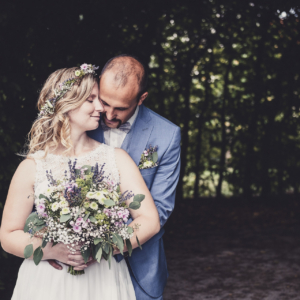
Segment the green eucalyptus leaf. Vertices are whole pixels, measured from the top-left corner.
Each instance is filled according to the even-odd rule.
[[[90,214],[90,212],[89,212],[84,216],[83,220],[84,219],[85,222],[88,218]]]
[[[100,263],[102,257],[102,253],[103,251],[101,247],[99,247],[96,252],[95,259],[98,260],[96,261]]]
[[[91,252],[90,246],[89,248],[88,246],[86,250],[82,249],[81,248],[81,253],[85,263],[87,263],[88,260],[90,256]]]
[[[81,215],[82,209],[81,207],[80,207],[74,219],[76,220],[78,217],[80,213]]]
[[[39,197],[39,199],[47,199],[45,200],[50,201],[49,198],[42,194],[40,194]]]
[[[134,196],[133,201],[136,202],[141,202],[145,199],[145,195],[141,194],[138,194]]]
[[[109,250],[108,257],[109,269],[111,269],[111,264],[112,252],[112,248],[110,245]]]
[[[129,256],[131,256],[132,252],[132,245],[129,239],[126,240],[126,245],[128,252]]]
[[[57,242],[53,242],[52,247],[53,247],[59,243]]]
[[[33,254],[33,244],[30,244],[26,246],[24,250],[24,258],[27,259]]]
[[[96,245],[100,243],[101,241],[102,243],[102,238],[95,238],[94,241],[95,246]]]
[[[109,199],[105,199],[104,201],[104,205],[108,207],[116,205],[115,204],[115,202],[113,200]]]
[[[43,239],[41,247],[44,248],[46,247],[44,246],[46,246],[48,242],[44,239]]]
[[[154,152],[152,155],[152,160],[154,164],[158,161],[158,156],[157,152]]]
[[[138,236],[136,236],[136,239],[139,247],[142,251],[142,247],[139,241]]]
[[[66,222],[71,219],[71,214],[62,214],[60,217],[60,221],[61,223]]]
[[[120,194],[120,186],[118,185],[116,190],[118,194],[119,192]]]
[[[141,205],[140,202],[134,201],[129,204],[129,208],[135,210],[139,209]]]
[[[40,262],[43,256],[43,252],[41,247],[40,247],[36,248],[36,249],[33,254],[33,260],[36,265],[38,265]]]
[[[117,246],[120,251],[120,252],[123,256],[124,244],[123,240],[121,236],[115,233],[112,233],[113,239],[113,243]]]
[[[25,232],[29,232],[30,228],[29,229],[29,224],[34,222],[37,218],[39,220],[38,214],[36,212],[32,212],[34,213],[31,213],[28,217],[25,222],[24,231]]]
[[[127,228],[127,232],[130,234],[134,232],[133,228],[129,226]]]
[[[101,246],[103,250],[106,254],[109,254],[110,245],[107,243],[103,243]]]
[[[93,216],[89,216],[89,220],[94,223],[98,222],[97,221],[95,217]]]

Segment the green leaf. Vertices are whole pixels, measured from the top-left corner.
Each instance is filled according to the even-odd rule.
[[[42,199],[43,198],[47,200],[48,201],[50,201],[49,198],[42,194],[40,194],[39,197],[39,199]]]
[[[103,250],[106,254],[109,254],[110,247],[108,243],[103,243],[101,246]]]
[[[41,247],[44,248],[46,247],[44,246],[46,246],[48,242],[44,239],[43,239]]]
[[[88,218],[90,214],[90,212],[88,212],[83,219],[84,219],[85,222]]]
[[[145,199],[145,195],[141,194],[138,194],[134,196],[133,201],[136,202],[141,202]]]
[[[81,169],[86,168],[88,169],[84,171],[86,172],[85,173],[86,175],[90,173],[91,171],[91,166],[89,165],[85,165],[81,167]]]
[[[32,221],[32,223],[37,219],[39,220],[38,214],[36,212],[32,212],[34,213],[31,213],[28,217],[25,222],[24,231],[25,232],[29,232],[30,228],[29,229],[29,225]]]
[[[115,202],[113,200],[109,199],[105,199],[104,201],[104,205],[108,207],[116,205],[115,204]]]
[[[82,249],[81,252],[83,258],[86,264],[88,260],[89,259],[91,250],[90,247],[86,247],[88,248],[86,250]]]
[[[101,241],[102,243],[102,238],[95,238],[94,241],[95,246],[96,245],[100,243]]]
[[[71,219],[71,214],[62,214],[60,217],[60,221],[61,223],[66,222],[70,219]]]
[[[33,254],[33,246],[34,245],[30,244],[26,246],[24,250],[24,258],[27,259]]]
[[[129,239],[126,240],[126,245],[128,252],[129,256],[131,256],[132,252],[132,245]]]
[[[102,249],[103,248],[99,247],[96,252],[95,259],[98,260],[96,261],[100,263],[102,256]]]
[[[40,247],[36,248],[36,249],[33,254],[33,260],[36,265],[38,265],[40,262],[43,256],[43,252],[41,247]]]
[[[53,242],[52,247],[53,247],[59,243],[57,242]]]
[[[113,239],[113,243],[117,246],[123,256],[124,244],[123,240],[121,236],[115,233],[112,233]]]
[[[130,203],[129,206],[130,209],[137,210],[139,208],[140,208],[141,205],[140,202],[134,201]]]
[[[118,194],[119,192],[120,194],[120,186],[118,185],[116,190]]]
[[[133,228],[129,226],[127,228],[127,232],[130,234],[134,232]]]
[[[110,247],[109,250],[108,257],[109,269],[111,269],[111,265],[112,251],[112,247]]]
[[[80,214],[81,214],[82,207],[81,209],[80,207],[74,219],[76,220],[79,215]]]
[[[95,217],[93,216],[89,216],[89,220],[94,223],[98,222],[97,221]]]
[[[33,224],[37,226],[40,226],[45,224],[45,221],[41,219],[34,219]]]
[[[142,247],[137,236],[136,237],[136,239],[139,247],[142,251]]]
[[[152,154],[152,158],[154,165],[158,160],[158,156],[157,152],[155,152]]]

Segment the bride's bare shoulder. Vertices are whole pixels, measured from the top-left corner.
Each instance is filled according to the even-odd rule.
[[[119,148],[115,148],[116,161],[118,165],[118,166],[131,165],[135,165],[134,161],[132,159],[129,155],[125,150]]]
[[[14,175],[14,179],[16,180],[20,180],[28,182],[34,182],[36,169],[36,164],[33,158],[26,158],[20,163]]]

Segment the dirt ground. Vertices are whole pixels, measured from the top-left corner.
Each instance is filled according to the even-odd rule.
[[[226,299],[249,300],[289,300],[300,299],[300,201],[296,199],[288,199],[279,203],[261,204],[259,201],[250,205],[237,201],[228,201],[221,203],[214,201],[197,201],[187,200],[178,203],[175,210],[167,224],[164,240],[169,272],[170,275],[164,295],[164,300],[203,300],[207,299],[220,300]],[[0,299],[9,300],[12,293],[21,259],[8,256],[8,258],[0,257]]]
[[[266,232],[256,235],[249,233],[232,236],[214,233],[203,235],[200,239],[176,240],[166,243],[166,250],[170,275],[164,295],[164,300],[179,300],[190,299],[201,300],[208,299],[221,300],[225,299],[266,300],[285,300],[300,299],[300,239],[299,235],[283,232],[279,233],[275,230],[271,232]]]
[[[191,201],[179,204],[166,227],[165,246],[170,276],[164,294],[164,300],[202,300],[206,299],[221,300],[225,299],[262,300],[289,300],[300,299],[300,224],[298,200],[294,201],[287,200],[286,202],[262,204],[258,202],[251,206],[235,202],[219,206],[215,204],[195,203]],[[189,217],[184,211],[189,211]]]

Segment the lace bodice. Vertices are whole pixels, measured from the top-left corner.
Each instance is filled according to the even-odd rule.
[[[119,173],[116,165],[115,154],[115,148],[104,144],[102,144],[93,150],[81,156],[75,157],[68,157],[60,155],[49,154],[43,159],[44,154],[43,150],[38,151],[30,156],[35,160],[36,164],[36,173],[34,189],[36,194],[38,189],[48,183],[46,175],[46,170],[51,171],[54,179],[63,179],[65,170],[69,171],[68,170],[68,162],[71,158],[72,163],[77,158],[77,166],[81,166],[88,165],[93,166],[98,162],[99,166],[105,164],[104,168],[105,174],[103,175],[108,176],[115,183],[119,183]]]

